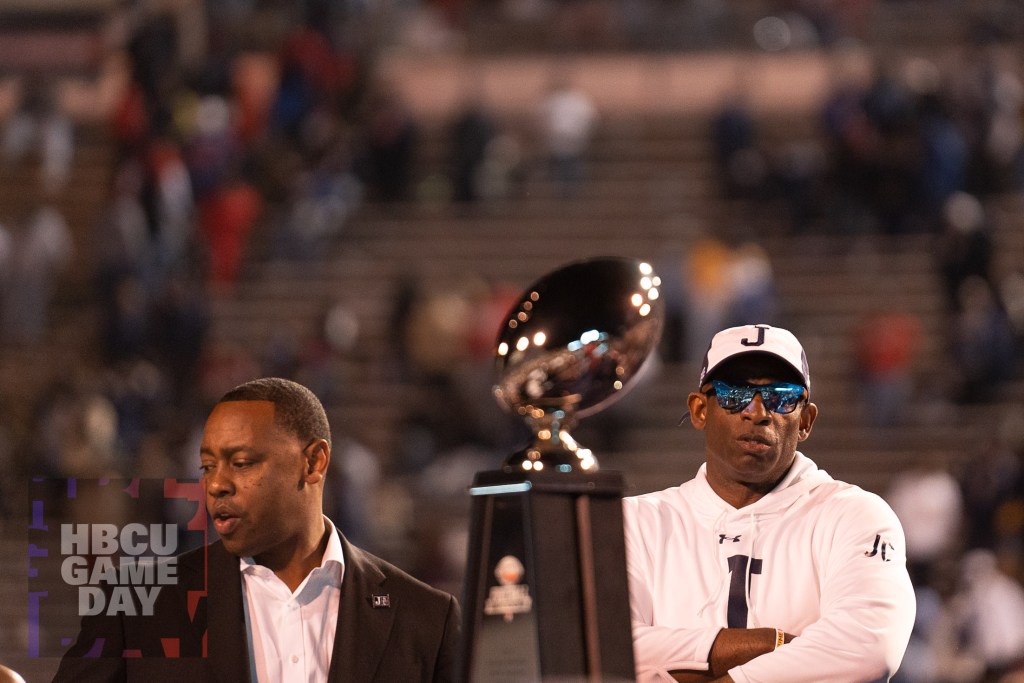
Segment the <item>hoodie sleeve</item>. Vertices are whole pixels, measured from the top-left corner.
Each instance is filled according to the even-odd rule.
[[[655,573],[660,565],[657,547],[666,541],[656,530],[653,535],[640,532],[641,522],[637,513],[638,502],[634,499],[624,499],[624,521],[628,578],[630,589],[630,606],[634,648],[634,656],[638,683],[647,683],[655,681],[674,681],[668,672],[674,670],[708,671],[708,656],[720,627],[685,629],[654,625],[654,598],[649,587],[655,585]],[[684,588],[689,585],[685,576],[679,576],[679,585]],[[676,571],[684,571],[685,567],[677,567]]]
[[[791,643],[729,671],[735,683],[764,683],[785,681],[789,683],[884,683],[896,672],[908,643],[916,612],[916,600],[906,567],[904,532],[895,514],[880,497],[854,488],[838,497],[817,532],[814,542],[819,558],[821,593],[821,617],[799,633]]]

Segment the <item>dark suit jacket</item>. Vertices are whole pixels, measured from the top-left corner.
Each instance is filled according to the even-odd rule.
[[[77,640],[64,656],[53,683],[131,682],[150,683],[247,683],[251,680],[238,557],[229,554],[219,541],[178,557],[178,584],[162,588],[152,616],[85,617]],[[339,617],[329,675],[330,683],[415,681],[454,682],[460,623],[459,605],[452,596],[428,586],[390,564],[354,546],[342,537],[345,566],[340,598]]]

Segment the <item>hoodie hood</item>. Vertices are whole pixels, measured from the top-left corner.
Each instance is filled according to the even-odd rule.
[[[742,508],[735,508],[717,495],[713,490],[707,480],[707,463],[702,464],[695,478],[684,485],[682,493],[693,501],[698,517],[712,528],[732,519],[748,519],[752,516],[758,519],[779,516],[805,499],[816,487],[835,480],[826,472],[818,468],[814,462],[800,452],[797,452],[793,463],[786,475],[770,493],[754,503]]]

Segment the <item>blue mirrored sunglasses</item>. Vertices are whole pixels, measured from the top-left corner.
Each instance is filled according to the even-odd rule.
[[[714,394],[720,407],[731,412],[740,412],[748,406],[756,394],[760,393],[762,402],[767,410],[780,414],[792,413],[803,399],[805,390],[803,386],[798,384],[785,382],[778,382],[765,385],[751,385],[735,386],[719,380],[711,380],[713,390],[707,394]]]

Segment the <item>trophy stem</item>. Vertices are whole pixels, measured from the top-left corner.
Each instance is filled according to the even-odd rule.
[[[503,470],[507,473],[515,472],[546,471],[569,473],[576,472],[596,472],[599,468],[597,461],[591,450],[580,445],[570,434],[570,429],[575,426],[576,421],[572,414],[560,409],[545,413],[541,418],[531,418],[528,422],[533,431],[533,439],[528,446],[512,454],[504,463]]]

